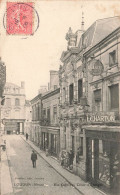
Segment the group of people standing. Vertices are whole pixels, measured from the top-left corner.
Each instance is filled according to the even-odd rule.
[[[61,158],[60,156],[61,160],[60,158],[61,162],[61,166],[67,168],[72,169],[73,168],[73,164],[74,154],[72,150],[72,149],[68,152],[63,150],[61,153]]]

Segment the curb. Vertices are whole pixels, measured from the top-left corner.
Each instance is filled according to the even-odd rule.
[[[37,152],[36,149],[34,149],[38,155],[48,163],[58,174],[62,177],[72,186],[78,191],[81,195],[86,195],[84,193],[79,190],[76,186],[73,186],[73,184],[65,177],[57,170],[56,170],[54,166],[49,163],[44,157],[40,155],[41,154]],[[29,145],[30,145],[31,148],[34,148],[29,144],[31,143],[27,142],[21,135],[21,138]],[[37,147],[37,146],[36,145],[36,147]]]

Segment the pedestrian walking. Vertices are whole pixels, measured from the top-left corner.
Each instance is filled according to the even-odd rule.
[[[26,134],[26,140],[28,140],[28,136],[29,136],[27,132]]]
[[[37,155],[33,149],[31,156],[32,164],[33,164],[33,168],[36,168],[36,165]]]

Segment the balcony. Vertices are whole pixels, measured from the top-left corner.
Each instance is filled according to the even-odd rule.
[[[59,127],[59,124],[57,123],[51,123],[50,120],[49,121],[46,117],[44,120],[43,118],[40,122],[40,125],[43,126],[55,127]]]

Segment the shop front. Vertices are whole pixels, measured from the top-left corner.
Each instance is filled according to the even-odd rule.
[[[112,194],[119,194],[120,192],[120,128],[110,127],[105,129],[105,126],[103,129],[101,125],[101,127],[99,131],[96,125],[96,129],[91,127],[85,130],[86,140],[86,157],[87,179],[91,184],[96,186],[102,189],[103,190],[110,192]]]
[[[59,128],[49,127],[41,127],[42,134],[41,145],[41,149],[45,151],[47,149],[48,149],[49,154],[53,156],[57,157],[59,156],[60,146],[60,132]]]
[[[7,119],[4,119],[4,130],[6,134],[24,134],[24,124],[25,120],[21,120],[9,119],[11,120]]]

